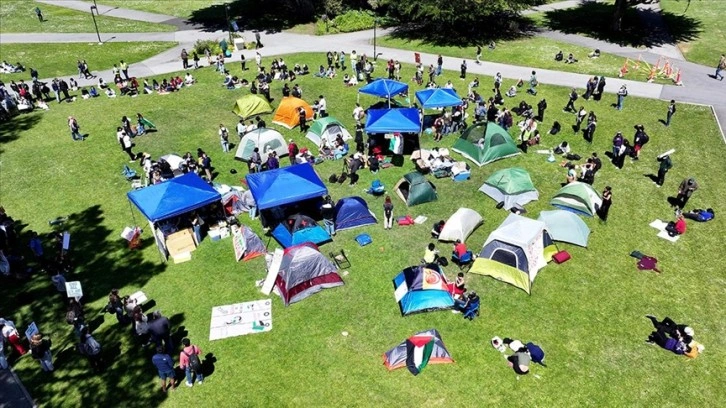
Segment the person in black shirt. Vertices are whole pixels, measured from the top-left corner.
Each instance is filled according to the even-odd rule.
[[[266,123],[260,116],[256,116],[257,126],[258,129],[266,128]]]

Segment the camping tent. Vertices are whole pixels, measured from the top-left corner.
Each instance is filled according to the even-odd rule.
[[[384,97],[390,99],[397,95],[408,92],[408,85],[402,82],[388,79],[379,78],[358,89],[359,94],[360,93],[368,94],[380,97]]]
[[[421,127],[418,110],[414,108],[394,108],[390,109],[370,109],[366,118],[365,129],[367,133],[393,133],[397,132],[404,133],[420,133]]]
[[[238,244],[242,247],[242,260],[245,261],[252,259],[256,257],[265,255],[267,251],[266,247],[258,235],[248,227],[243,225],[240,225],[238,232],[234,237],[234,240],[238,240]]]
[[[561,188],[555,195],[550,202],[553,206],[579,214],[589,216],[593,216],[602,203],[602,199],[595,189],[589,184],[581,182],[572,182]]]
[[[346,197],[341,199],[336,203],[335,210],[335,230],[344,230],[362,226],[376,224],[377,220],[374,214],[369,209],[367,204],[363,198],[359,197]]]
[[[291,129],[299,125],[299,108],[304,107],[306,114],[306,120],[312,120],[314,116],[312,108],[308,103],[301,99],[293,97],[285,97],[281,100],[280,104],[275,112],[272,122],[288,129]]]
[[[315,146],[319,146],[323,138],[330,142],[334,141],[338,134],[342,135],[343,141],[351,139],[351,135],[343,125],[343,124],[336,119],[330,116],[322,118],[320,118],[314,121],[307,133],[305,137],[313,142]]]
[[[432,88],[416,91],[416,98],[423,108],[441,108],[445,107],[458,106],[462,104],[462,100],[453,89],[445,88]]]
[[[421,174],[417,172],[412,172],[403,176],[394,187],[394,189],[399,197],[405,202],[407,206],[413,206],[437,200],[436,187]]]
[[[537,220],[544,222],[547,230],[553,240],[571,243],[583,247],[587,247],[588,238],[590,233],[590,230],[583,220],[574,213],[569,211],[558,210],[552,211],[542,211]]]
[[[516,167],[499,170],[491,175],[480,188],[479,190],[494,199],[497,203],[504,202],[503,208],[508,210],[514,207],[521,207],[530,202],[538,199],[538,193],[533,184],[527,171],[522,168]]]
[[[284,205],[308,199],[321,197],[327,194],[327,189],[324,184],[311,165],[306,163],[246,175],[246,180],[257,206],[261,210]]]
[[[288,154],[287,146],[283,137],[278,131],[266,128],[259,128],[245,134],[240,141],[234,157],[240,160],[247,161],[251,158],[254,148],[259,148],[260,156],[266,159],[268,153],[272,151],[277,152],[278,158]]]
[[[534,280],[539,270],[547,264],[546,247],[551,246],[551,240],[546,230],[543,222],[534,220],[511,213],[496,230],[491,233],[485,242],[480,254],[471,267],[470,272],[490,276],[525,290],[529,295]]]
[[[151,223],[181,215],[212,203],[221,201],[221,195],[204,180],[194,173],[189,173],[158,184],[153,185],[126,193],[129,199]]]
[[[407,267],[393,279],[395,300],[398,302],[402,315],[406,315],[421,312],[450,309],[454,307],[454,300],[448,288],[448,282],[441,267],[437,264],[427,264]]]
[[[472,209],[464,208],[459,208],[446,222],[444,227],[441,231],[438,239],[441,241],[454,241],[459,240],[463,243],[467,238],[483,221],[482,216]]]
[[[497,160],[518,155],[520,152],[513,140],[506,130],[492,122],[481,122],[474,124],[463,131],[461,136],[453,145],[452,149],[480,166],[484,165]]]
[[[317,245],[331,240],[331,236],[310,217],[300,214],[296,214],[289,217],[278,225],[272,232],[272,236],[285,248],[309,242]]]
[[[237,99],[233,108],[233,112],[243,118],[249,118],[255,115],[269,113],[271,113],[273,110],[269,103],[257,95],[249,94]]]
[[[285,249],[279,261],[273,260],[271,269],[268,273],[267,280],[274,280],[274,284],[278,289],[282,299],[286,306],[299,301],[325,289],[345,285],[338,274],[335,264],[319,252],[318,248],[313,243],[305,243]],[[262,287],[271,285],[266,281]]]
[[[185,164],[185,159],[175,154],[169,154],[159,157],[160,161],[163,160],[170,164],[172,170],[177,170],[181,169],[182,165]]]
[[[443,342],[439,333],[436,329],[430,329],[424,331],[418,332],[384,354],[384,364],[389,371],[397,369],[406,366],[412,374],[417,375],[429,364],[449,364],[454,362]]]

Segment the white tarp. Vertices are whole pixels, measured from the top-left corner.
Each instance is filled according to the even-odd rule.
[[[215,306],[212,310],[209,341],[244,335],[258,333],[267,332],[272,329],[271,299],[263,299],[254,301],[221,306]]]

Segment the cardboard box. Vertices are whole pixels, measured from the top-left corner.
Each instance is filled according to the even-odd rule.
[[[189,252],[184,252],[186,253],[177,254],[176,256],[172,256],[172,258],[175,264],[177,264],[189,261],[192,259],[191,253]]]
[[[196,246],[191,228],[189,228],[169,235],[166,239],[166,245],[170,256],[174,257],[180,254],[190,252],[196,249]]]

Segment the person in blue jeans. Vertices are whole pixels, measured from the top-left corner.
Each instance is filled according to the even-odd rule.
[[[323,219],[324,228],[327,233],[331,236],[335,236],[334,211],[334,203],[331,197],[329,195],[325,197],[324,202],[321,207],[321,215]]]
[[[197,384],[203,384],[203,374],[201,368],[201,358],[199,358],[202,352],[198,346],[192,345],[188,338],[182,339],[183,348],[180,354],[180,367],[185,371],[186,381],[186,386],[191,387],[193,386],[193,374],[196,375]],[[196,356],[196,359],[199,363],[199,367],[194,367],[193,356]]]
[[[172,357],[168,354],[164,353],[163,347],[159,346],[156,350],[156,354],[152,358],[152,362],[158,371],[158,375],[161,381],[161,386],[162,392],[167,392],[170,386],[172,391],[176,388],[174,364]]]
[[[626,85],[622,85],[617,94],[617,100],[616,109],[618,110],[622,110],[625,97],[628,96],[628,93]]]

